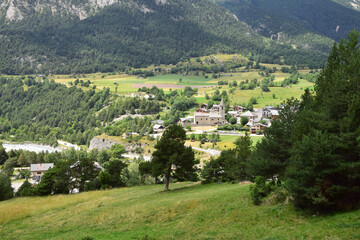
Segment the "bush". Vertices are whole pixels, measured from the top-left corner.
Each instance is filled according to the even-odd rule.
[[[6,200],[12,198],[13,196],[13,189],[11,186],[11,181],[9,177],[4,173],[0,173],[0,201]]]
[[[255,180],[255,185],[251,185],[250,188],[251,192],[251,196],[252,200],[255,205],[260,205],[265,197],[268,196],[271,191],[271,190],[270,186],[266,183],[266,179],[264,177],[260,176],[257,176]]]
[[[99,190],[101,187],[102,186],[100,181],[99,178],[96,178],[90,181],[91,182],[86,182],[84,186],[84,191],[88,191]]]
[[[32,184],[27,181],[29,180],[26,180],[20,187],[16,193],[15,196],[17,197],[21,197],[32,196],[33,194],[32,188]]]

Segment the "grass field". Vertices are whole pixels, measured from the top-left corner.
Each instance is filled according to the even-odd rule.
[[[304,93],[304,89],[313,87],[314,84],[309,82],[305,80],[300,80],[299,83],[290,87],[273,87],[269,88],[271,92],[262,92],[261,89],[257,88],[253,90],[236,90],[231,97],[231,103],[236,104],[247,103],[249,99],[253,97],[257,99],[258,104],[254,105],[255,108],[266,107],[264,106],[271,105],[275,106],[281,103],[285,100],[292,97],[299,99],[302,94]],[[273,98],[273,94],[275,94],[275,98]]]
[[[244,72],[228,73],[223,73],[221,78],[216,79],[212,78],[212,74],[208,75],[208,79],[203,76],[184,76],[181,74],[175,74],[159,75],[147,78],[139,78],[136,76],[124,74],[100,73],[81,75],[78,79],[91,82],[90,88],[82,88],[89,89],[96,84],[97,90],[101,90],[106,87],[110,88],[110,92],[126,95],[137,91],[140,86],[145,86],[150,87],[158,84],[167,93],[172,89],[179,87],[192,86],[194,87],[205,86],[209,87],[198,89],[199,94],[195,97],[198,103],[206,102],[205,95],[206,93],[211,96],[217,88],[221,91],[225,90],[229,90],[229,86],[216,86],[219,81],[240,82],[257,78],[260,82],[264,77],[259,75],[259,71],[254,69],[248,72],[246,71],[244,66],[239,69]],[[269,105],[277,105],[281,103],[286,99],[292,97],[299,98],[303,92],[305,88],[310,87],[311,88],[315,85],[305,80],[300,80],[298,84],[292,86],[287,88],[270,88],[270,92],[266,93],[257,88],[253,90],[241,90],[237,88],[234,94],[230,98],[232,104],[247,104],[251,97],[257,98],[258,102],[254,107],[259,108]],[[217,59],[215,61],[226,62],[235,59],[247,59],[239,55],[214,55],[201,58],[203,61],[207,58]],[[279,70],[273,74],[275,77],[275,82],[280,82],[291,75],[288,73],[282,73],[279,69],[285,65],[266,64],[262,64],[271,68],[275,67]],[[57,82],[69,85],[70,82],[74,82],[76,78],[70,75],[56,75],[51,77]],[[310,70],[299,70],[300,73],[306,73]],[[172,68],[169,66],[161,66],[164,68]],[[191,59],[191,61],[196,63],[196,59]],[[154,66],[147,69],[146,70],[154,69]],[[275,93],[275,98],[272,97]]]
[[[153,185],[83,193],[76,195],[64,195],[45,197],[35,197],[9,200],[0,203],[0,227],[1,239],[83,239],[87,237],[91,239],[269,239],[360,239],[360,211],[322,216],[308,215],[296,210],[290,205],[270,205],[256,206],[252,205],[249,193],[249,185],[229,184],[219,184],[199,185],[192,183],[170,184],[171,191],[167,193],[162,192],[164,185]]]
[[[235,146],[234,142],[239,138],[239,136],[225,135],[221,135],[220,138],[220,142],[219,142],[215,145],[214,149],[222,151],[224,150],[228,150],[236,147]],[[250,136],[253,146],[260,140],[262,139],[262,136]],[[185,142],[187,143],[186,144],[193,147],[200,147],[200,142],[198,141],[192,142],[189,140]],[[208,142],[204,144],[202,144],[202,148],[207,149],[207,148],[211,148],[212,150],[213,146],[212,143]]]

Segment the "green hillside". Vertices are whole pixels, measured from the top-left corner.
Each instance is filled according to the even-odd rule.
[[[83,193],[76,195],[64,195],[44,197],[14,199],[0,203],[0,225],[1,239],[85,239],[140,239],[359,239],[360,210],[349,213],[342,213],[325,216],[309,215],[296,211],[289,205],[270,205],[256,206],[252,205],[249,195],[249,185],[225,184],[197,185],[193,183],[181,183],[171,184],[169,193],[161,192],[164,185],[153,185]]]
[[[320,66],[325,61],[330,48],[304,49],[295,49],[289,44],[280,44],[264,38],[223,8],[207,0],[187,0],[147,1],[143,0],[111,1],[115,4],[102,7],[96,7],[92,5],[84,5],[83,1],[67,1],[63,0],[58,4],[52,4],[53,0],[33,1],[23,0],[0,5],[0,73],[13,74],[42,73],[85,73],[123,71],[130,67],[143,67],[152,64],[176,64],[180,59],[219,53],[238,53],[253,56],[255,60],[261,57],[263,61],[270,63],[278,63],[284,60],[288,64],[308,64]],[[79,12],[85,16],[78,16]]]
[[[236,14],[239,19],[247,23],[256,31],[264,36],[274,38],[282,42],[286,42],[290,41],[294,44],[302,46],[307,43],[309,47],[313,46],[319,48],[326,46],[327,42],[327,38],[338,40],[345,38],[347,33],[355,29],[359,30],[360,16],[359,12],[339,4],[330,0],[275,0],[271,1],[265,0],[214,0],[229,10]],[[349,0],[336,1],[350,5]]]

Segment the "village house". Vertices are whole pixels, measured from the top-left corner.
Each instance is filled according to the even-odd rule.
[[[36,181],[40,181],[45,172],[49,170],[49,169],[54,167],[54,164],[52,163],[42,163],[38,164],[31,164],[30,169],[32,179]]]
[[[275,115],[277,111],[277,117],[278,115],[278,109],[276,107],[272,106],[267,106],[262,109],[263,111],[263,117],[268,118],[272,118],[272,110]]]
[[[259,117],[255,114],[249,111],[246,112],[241,114],[238,118],[238,122],[240,122],[241,118],[241,117],[245,117],[248,118],[250,124],[253,124],[255,119]]]
[[[233,107],[233,110],[239,113],[243,113],[244,112],[246,108],[239,105],[237,105]]]
[[[197,112],[203,113],[207,113],[210,111],[208,109],[204,108],[200,108],[195,111]]]
[[[236,117],[240,117],[240,114],[236,111],[228,111],[228,115],[229,114],[233,117],[238,118]]]
[[[189,126],[191,126],[194,122],[194,116],[189,116],[185,118],[180,118],[179,123],[180,125],[184,127]]]
[[[264,134],[264,129],[269,126],[266,125],[261,123],[257,123],[253,124],[250,128],[250,134],[255,134],[259,133]]]
[[[164,126],[159,124],[155,124],[153,127],[153,133],[157,133],[164,132],[165,131],[165,127]]]
[[[202,103],[200,107],[200,108],[205,109],[209,108],[208,107],[208,104],[204,103]]]
[[[227,124],[227,122],[225,118],[225,105],[223,99],[222,99],[219,105],[214,105],[212,111],[206,112],[195,112],[194,115],[194,121],[192,125],[193,126],[208,126],[223,125]]]

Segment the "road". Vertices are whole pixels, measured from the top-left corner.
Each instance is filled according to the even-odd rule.
[[[58,144],[65,146],[69,148],[74,148],[76,150],[80,150],[82,149],[78,146],[77,145],[66,142],[65,141],[57,140]]]
[[[220,156],[221,153],[222,152],[214,149],[205,149],[194,147],[191,148],[198,151],[200,151],[210,154],[212,156]]]
[[[140,157],[140,155],[138,154],[123,154],[122,156],[127,158],[136,159]],[[143,157],[145,161],[149,161],[151,160],[151,156],[143,155]]]

